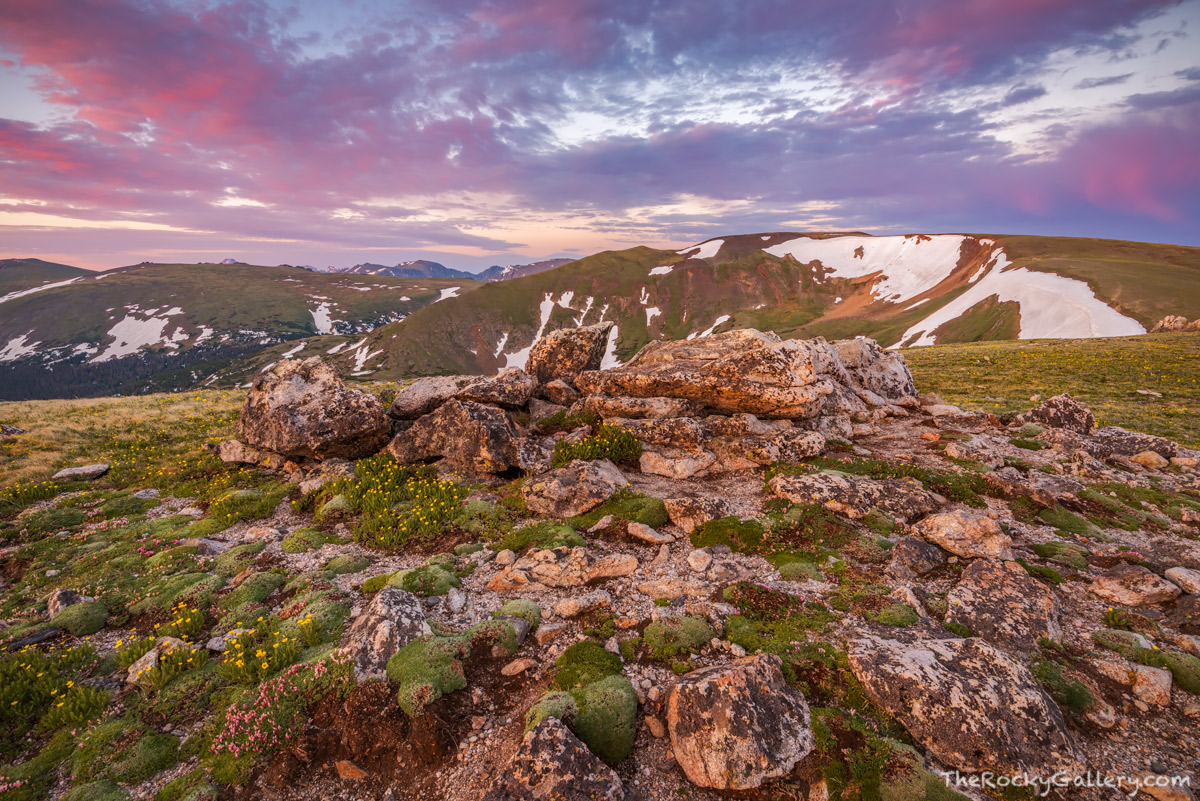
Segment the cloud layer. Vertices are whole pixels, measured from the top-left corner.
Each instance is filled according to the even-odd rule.
[[[160,0],[10,0],[0,21],[0,75],[38,96],[48,113],[0,120],[0,224],[11,255],[53,255],[93,267],[146,259],[192,261],[221,254],[268,262],[347,263],[434,254],[464,266],[654,242],[685,242],[722,232],[785,228],[1010,231],[1137,238],[1200,244],[1200,156],[1192,140],[1200,122],[1200,70],[1189,25],[1200,21],[1199,0],[851,0],[836,4],[805,4],[784,0],[648,0],[639,3],[471,0],[307,4],[301,9],[252,0],[201,5]]]

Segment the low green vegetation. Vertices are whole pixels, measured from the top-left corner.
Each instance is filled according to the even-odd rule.
[[[510,654],[516,650],[516,635],[511,625],[504,621],[496,620],[477,624],[460,634],[428,635],[403,646],[389,661],[386,668],[388,678],[398,685],[397,701],[401,709],[412,718],[419,715],[425,708],[445,695],[468,686],[463,663],[477,649],[491,650],[494,646]]]
[[[606,459],[615,463],[627,465],[636,463],[642,452],[641,444],[632,433],[613,426],[600,425],[595,433],[575,442],[561,440],[555,444],[552,457],[554,467],[562,467],[574,460],[595,460]]]

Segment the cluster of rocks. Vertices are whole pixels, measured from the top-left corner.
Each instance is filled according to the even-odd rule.
[[[623,367],[599,371],[611,323],[553,332],[533,346],[526,369],[506,368],[494,376],[440,376],[419,379],[401,388],[386,410],[376,396],[346,387],[330,366],[317,357],[298,362],[288,361],[257,378],[247,396],[238,427],[240,439],[221,443],[217,450],[224,460],[276,467],[300,477],[316,470],[315,462],[359,459],[385,449],[403,464],[440,461],[450,470],[470,475],[502,474],[514,469],[535,475],[549,472],[555,442],[583,439],[592,430],[587,426],[543,434],[537,423],[563,411],[567,420],[597,419],[633,434],[644,446],[638,466],[642,472],[678,479],[749,469],[821,453],[828,437],[849,438],[873,422],[918,406],[915,386],[901,355],[884,351],[873,340],[782,340],[773,334],[747,329],[686,341],[652,342]]]
[[[1158,322],[1150,331],[1150,333],[1183,332],[1181,331],[1200,331],[1200,319],[1193,320],[1189,323],[1186,317],[1179,315],[1167,315]]]

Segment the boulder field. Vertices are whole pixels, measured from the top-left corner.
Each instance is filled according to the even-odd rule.
[[[278,541],[315,522],[306,511],[280,510],[254,528],[289,574],[333,557],[362,557],[337,583],[356,602],[341,642],[359,679],[384,682],[411,719],[400,759],[415,759],[441,797],[457,799],[982,798],[980,789],[948,790],[941,775],[1198,776],[1200,765],[1200,477],[1196,452],[1167,439],[1098,425],[1092,413],[1065,394],[1003,419],[920,395],[902,358],[867,339],[798,341],[751,329],[647,346],[624,366],[600,370],[608,325],[552,332],[532,348],[526,370],[509,367],[496,375],[417,378],[386,399],[348,386],[320,359],[284,363],[258,378],[247,395],[235,439],[215,446],[221,458],[279,472],[320,502],[315,521],[350,533],[355,501],[320,493],[353,475],[355,461],[375,456],[465,489],[449,502],[465,514],[503,507],[519,520],[508,532],[451,523],[417,549],[385,550],[364,541],[289,554]],[[421,798],[391,768],[382,783],[296,758],[256,774],[252,791],[267,797],[327,798],[332,783],[364,780],[361,797]],[[421,722],[462,720],[450,745],[422,751]],[[1150,798],[1192,798],[1188,789],[1145,787]],[[1111,789],[1079,787],[1061,797],[1110,798]],[[58,609],[87,598],[58,598]]]

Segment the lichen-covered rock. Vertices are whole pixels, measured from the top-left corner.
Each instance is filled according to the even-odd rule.
[[[1047,777],[1060,770],[1074,776],[1083,770],[1078,750],[1057,705],[1040,688],[1026,666],[979,638],[938,639],[920,626],[903,629],[861,630],[848,641],[849,666],[870,699],[894,715],[931,754],[949,767],[974,773],[989,770],[1009,775],[1020,772]]]
[[[1090,434],[1095,427],[1095,418],[1092,412],[1069,395],[1064,393],[1045,400],[1022,417],[1046,427],[1064,429],[1085,435]]]
[[[558,379],[573,380],[583,371],[599,369],[607,344],[609,333],[615,323],[609,321],[590,326],[553,331],[545,335],[531,347],[525,370],[542,385]]]
[[[697,526],[709,521],[729,516],[735,513],[733,509],[725,500],[718,498],[676,498],[663,500],[668,516],[673,524],[689,535]]]
[[[416,420],[410,427],[393,438],[387,449],[400,463],[409,464],[440,457],[457,467],[473,473],[498,473],[520,464],[519,433],[510,416],[503,410],[493,406],[466,401],[449,400],[434,411]]]
[[[565,548],[561,547],[534,551],[516,560],[491,579],[488,586],[494,592],[500,593],[540,589],[547,587],[576,587],[610,578],[626,576],[635,572],[638,566],[637,558],[629,554],[613,554],[602,557],[593,557],[585,547]]]
[[[420,378],[399,388],[387,412],[389,416],[401,420],[416,419],[430,413],[447,401],[455,397],[459,390],[470,383],[479,380],[479,376],[436,376]]]
[[[947,563],[946,554],[936,546],[914,537],[902,537],[890,550],[891,560],[889,564],[889,572],[901,579],[912,579],[925,574]]]
[[[926,490],[920,482],[914,479],[891,479],[877,480],[864,477],[831,473],[817,473],[809,475],[778,475],[769,482],[770,489],[780,497],[799,503],[821,503],[852,518],[862,517],[873,509],[878,509],[898,518],[909,521],[927,514],[940,506],[938,499]]]
[[[557,717],[547,716],[525,734],[521,746],[485,796],[483,801],[622,801],[626,793],[617,774],[592,753]]]
[[[814,747],[810,713],[804,695],[788,686],[781,672],[781,661],[776,655],[760,655],[690,672],[673,686],[667,701],[667,725],[674,756],[691,783],[719,790],[744,790],[757,788],[767,781],[788,774]]]
[[[1164,572],[1165,578],[1179,587],[1185,592],[1194,595],[1200,595],[1200,570],[1193,569],[1182,567],[1173,567]]]
[[[522,493],[528,508],[540,514],[563,518],[573,517],[589,511],[610,498],[618,491],[628,486],[628,481],[618,468],[608,460],[587,461],[575,460],[566,466],[526,480],[522,487]]]
[[[67,607],[81,603],[94,601],[96,599],[81,594],[74,590],[59,588],[51,592],[47,599],[47,616],[52,619],[56,617]]]
[[[830,382],[817,376],[811,350],[804,342],[793,340],[782,341],[773,334],[746,329],[687,340],[650,342],[627,365],[610,370],[582,372],[576,380],[576,385],[583,393],[638,397],[668,397],[694,400],[715,411],[732,413],[746,412],[767,417],[788,418],[808,418],[819,413],[833,388]]]
[[[957,556],[970,558],[981,557],[1008,560],[1013,558],[1011,537],[1004,533],[997,522],[986,516],[958,510],[928,516],[914,525],[918,535]]]
[[[538,381],[519,368],[511,367],[501,370],[495,377],[478,377],[462,386],[454,395],[457,399],[477,403],[492,404],[514,409],[525,406],[532,397]]]
[[[391,433],[391,424],[380,401],[373,395],[346,387],[334,368],[317,356],[303,361],[288,360],[256,378],[245,400],[238,424],[239,437],[252,447],[268,450],[292,458],[305,457],[319,459],[335,457],[358,459],[377,453],[385,444]]]
[[[1145,450],[1134,455],[1129,459],[1134,463],[1151,470],[1164,470],[1170,465],[1170,461],[1153,450]]]
[[[1158,576],[1143,566],[1125,563],[1113,567],[1095,579],[1090,588],[1092,593],[1117,604],[1134,607],[1159,604],[1172,600],[1181,594],[1180,587]]]
[[[216,454],[220,460],[227,463],[246,464],[259,464],[267,460],[269,456],[274,455],[261,449],[250,446],[235,439],[219,442],[216,447]]]
[[[854,388],[868,390],[888,400],[918,397],[913,379],[902,354],[884,350],[874,339],[865,338],[855,339],[834,341],[832,346],[850,378],[849,385]]]
[[[695,401],[685,399],[658,397],[628,397],[620,396],[592,395],[582,399],[571,408],[573,413],[595,414],[606,420],[611,418],[650,419],[692,417],[700,412],[702,405]]]
[[[351,626],[344,638],[344,648],[354,661],[356,675],[361,679],[382,676],[389,660],[403,646],[430,632],[420,600],[415,595],[393,586],[383,586]]]
[[[1179,446],[1174,442],[1165,438],[1131,431],[1115,426],[1108,426],[1096,430],[1093,434],[1094,439],[1115,453],[1124,456],[1132,456],[1147,451],[1152,451],[1167,459],[1177,456],[1179,452]]]
[[[966,626],[976,635],[1011,653],[1028,654],[1036,649],[1038,640],[1043,637],[1058,641],[1063,636],[1059,621],[1061,610],[1055,592],[1029,574],[1017,562],[978,558],[965,570],[960,581],[947,597],[949,606],[946,621]]]

